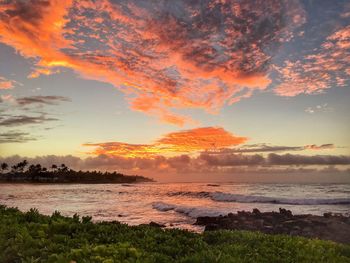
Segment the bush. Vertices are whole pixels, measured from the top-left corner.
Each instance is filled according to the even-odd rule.
[[[84,217],[80,220],[79,216],[65,217],[56,212],[51,217],[42,215],[34,208],[24,214],[16,209],[0,206],[0,262],[138,262],[256,262],[350,262],[350,246],[339,244],[333,242],[280,235],[268,235],[256,232],[236,231],[225,231],[207,232],[199,234],[177,229],[167,230],[146,226],[129,226],[116,222],[91,223],[91,217]]]

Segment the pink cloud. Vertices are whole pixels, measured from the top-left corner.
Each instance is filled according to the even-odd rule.
[[[275,68],[279,74],[281,84],[277,86],[274,90],[278,95],[285,96],[295,96],[299,94],[309,94],[320,93],[334,86],[345,86],[349,79],[350,58],[350,26],[346,26],[331,34],[314,53],[306,56],[301,60],[292,61],[290,60],[285,62],[283,66],[275,66]]]
[[[187,123],[195,123],[190,117],[180,115],[173,110],[188,108],[198,108],[210,113],[217,113],[225,104],[235,102],[250,96],[257,90],[264,90],[271,82],[269,71],[271,56],[264,51],[270,46],[276,47],[293,38],[293,30],[305,22],[305,14],[298,2],[278,2],[270,0],[261,2],[251,1],[238,2],[234,1],[210,1],[205,5],[186,1],[172,2],[154,2],[147,4],[141,4],[136,1],[113,3],[107,0],[99,1],[47,0],[43,1],[32,0],[27,2],[17,1],[1,4],[0,28],[1,32],[0,41],[15,48],[25,57],[36,58],[35,70],[28,76],[32,78],[45,74],[57,73],[60,67],[71,68],[84,77],[110,83],[124,92],[131,104],[131,108],[159,118],[161,121],[181,126]]]

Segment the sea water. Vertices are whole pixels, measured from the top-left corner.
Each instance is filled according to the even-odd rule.
[[[18,207],[22,212],[36,207],[42,214],[52,214],[56,209],[64,215],[72,215],[76,213],[82,216],[92,216],[94,221],[111,221],[115,220],[132,225],[146,224],[152,221],[163,224],[170,228],[181,228],[196,231],[201,231],[203,227],[192,225],[198,216],[217,216],[243,210],[250,211],[255,207],[262,211],[277,211],[281,207],[291,210],[295,214],[310,214],[321,215],[326,212],[341,213],[346,214],[350,212],[350,184],[274,184],[204,183],[141,183],[139,184],[0,184],[0,203],[12,207]]]

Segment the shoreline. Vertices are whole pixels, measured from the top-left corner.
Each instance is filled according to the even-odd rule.
[[[91,221],[97,224],[102,223],[117,222],[131,227],[140,226],[149,226],[166,230],[179,229],[183,231],[200,234],[211,231],[229,230],[240,231],[249,231],[262,233],[270,235],[283,235],[304,237],[336,242],[346,244],[350,244],[350,215],[346,214],[327,212],[322,215],[310,214],[292,214],[291,211],[284,208],[279,208],[279,211],[261,212],[256,208],[251,211],[238,211],[235,213],[229,213],[225,215],[213,216],[199,216],[193,219],[189,225],[203,227],[200,231],[182,227],[178,227],[171,222],[163,223],[157,220],[150,219],[148,222],[137,224],[130,224],[125,221],[118,221],[119,213],[114,220],[95,220],[91,215]],[[24,214],[28,211],[19,210]],[[43,214],[43,216],[51,216],[48,214]],[[7,206],[0,203],[0,206]],[[32,209],[39,211],[35,207]]]
[[[238,230],[257,231],[262,233],[275,235],[278,234],[286,234],[292,236],[302,236],[308,238],[315,238],[348,244],[350,244],[350,216],[348,215],[337,213],[326,213],[322,216],[309,214],[301,214],[293,215],[291,211],[280,207],[279,212],[261,212],[255,208],[252,212],[246,211],[239,211],[236,213],[230,213],[224,216],[216,216],[212,217],[206,216],[197,218],[195,225],[200,225],[205,227],[204,231],[229,230]]]
[[[156,224],[131,226],[114,221],[93,223],[88,215],[80,218],[77,214],[71,217],[64,217],[57,211],[50,216],[41,215],[35,208],[23,213],[15,208],[10,208],[0,205],[0,262],[26,262],[34,260],[40,262],[350,262],[350,246],[329,241],[284,235],[270,235],[258,232],[230,230],[206,231],[200,234],[178,229],[162,229]]]

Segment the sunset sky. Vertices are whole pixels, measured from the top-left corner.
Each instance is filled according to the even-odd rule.
[[[350,1],[307,0],[303,1],[252,0],[160,0],[156,1],[136,0],[125,1],[115,0],[84,1],[62,0],[0,0],[0,160],[12,163],[23,159],[48,165],[63,162],[75,169],[117,170],[122,172],[152,176],[160,180],[190,180],[325,181],[350,182]]]

